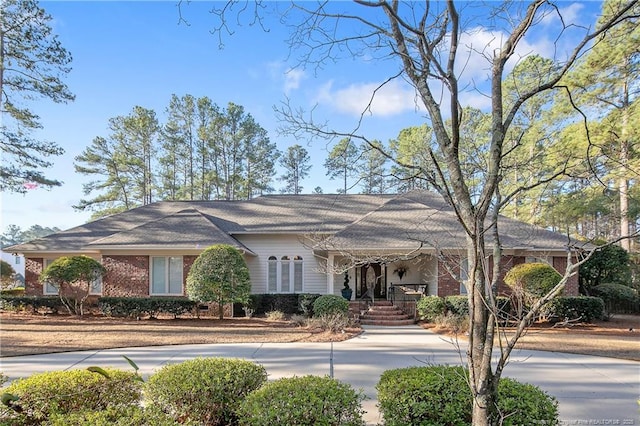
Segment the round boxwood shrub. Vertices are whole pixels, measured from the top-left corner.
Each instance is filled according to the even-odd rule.
[[[35,422],[39,423],[47,421],[54,413],[61,415],[86,411],[94,411],[105,410],[108,406],[112,411],[124,410],[138,405],[141,398],[142,383],[136,373],[110,369],[101,370],[108,376],[87,370],[79,370],[59,371],[36,374],[14,382],[4,389],[4,393],[13,395],[17,398],[10,404],[20,413],[14,419],[16,424]]]
[[[437,296],[429,296],[425,297],[421,297],[417,302],[417,310],[420,320],[432,321],[437,317],[444,314],[446,307],[445,303],[443,299]]]
[[[158,410],[181,422],[192,421],[202,425],[220,425],[235,424],[237,408],[246,395],[263,385],[267,379],[265,367],[246,360],[223,358],[197,358],[177,364],[165,366],[149,378],[145,391],[146,406],[153,410]]]
[[[472,399],[468,384],[468,372],[464,367],[434,366],[412,367],[385,371],[376,387],[378,391],[378,404],[385,426],[434,425],[471,425],[472,411]],[[498,397],[495,423],[506,425],[539,424],[558,425],[557,401],[533,385],[523,384],[511,379],[501,379],[498,386]]]
[[[104,410],[62,414],[53,414],[47,423],[47,426],[152,426],[197,426],[198,424],[194,422],[189,422],[179,423],[165,415],[161,413],[151,413],[150,411],[138,406],[120,410],[115,410],[111,408]]]
[[[330,315],[340,313],[348,314],[349,302],[342,297],[335,295],[322,295],[315,300],[313,307],[314,316],[319,316]]]
[[[362,417],[363,413],[361,406],[364,395],[346,384],[327,376],[323,377],[308,375],[303,377],[283,378],[270,383],[248,395],[242,403],[239,412],[239,424],[249,426],[280,425],[296,426],[301,425],[346,426],[360,426],[365,424]]]
[[[623,284],[611,283],[596,285],[592,290],[593,295],[602,299],[604,303],[606,317],[610,317],[613,312],[618,305],[638,303],[638,294],[636,290]]]
[[[468,296],[462,295],[457,295],[453,296],[447,296],[444,300],[447,312],[453,315],[464,317],[469,315],[469,303]]]
[[[544,263],[523,263],[515,266],[508,271],[504,278],[504,282],[517,293],[521,292],[530,297],[540,297],[552,290],[560,281],[562,277],[551,265]]]

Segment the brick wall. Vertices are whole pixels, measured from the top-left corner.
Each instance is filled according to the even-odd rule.
[[[438,267],[439,274],[438,281],[438,296],[442,297],[452,295],[456,295],[460,294],[460,284],[450,275],[442,260],[438,260]],[[498,295],[506,295],[510,294],[510,289],[504,282],[504,275],[513,267],[519,264],[525,263],[526,258],[521,256],[503,256],[501,259],[501,276],[498,282]],[[567,296],[576,296],[579,294],[578,289],[578,278],[577,274],[569,279],[563,294]],[[567,265],[566,257],[553,257],[553,267],[563,275]],[[455,274],[459,273],[459,261],[453,257],[448,260],[448,265]],[[490,258],[489,262],[493,261]]]
[[[102,256],[102,262],[108,272],[103,279],[103,296],[116,297],[143,297],[149,295],[149,256],[112,255]]]
[[[567,282],[563,294],[565,296],[578,296],[579,294],[578,273],[570,277]],[[553,257],[553,266],[562,276],[565,272],[567,267],[567,257]]]
[[[43,285],[39,282],[39,278],[43,270],[44,260],[43,258],[31,258],[25,257],[25,295],[32,296],[38,296],[43,295]]]

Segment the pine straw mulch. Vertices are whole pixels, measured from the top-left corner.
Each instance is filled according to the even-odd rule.
[[[536,323],[531,326],[523,337],[517,343],[516,348],[581,354],[616,358],[640,361],[640,315],[617,314],[608,321],[599,321],[590,324],[574,322],[552,324],[548,323]],[[422,323],[423,327],[440,334],[466,341],[466,333],[457,333],[453,330],[426,323]],[[504,328],[505,334],[510,337],[513,333],[513,329]]]
[[[91,315],[80,317],[49,314],[45,315],[20,312],[1,312],[0,317],[0,357],[84,350],[161,345],[224,343],[249,343],[326,342],[347,340],[361,333],[361,328],[348,329],[345,333],[332,333],[296,326],[287,321],[269,321],[263,318],[228,318],[224,319],[168,318],[135,320]],[[572,323],[555,325],[540,323],[532,325],[526,335],[520,339],[517,348],[584,354],[640,361],[640,315],[616,315],[609,321],[600,321],[593,324]],[[420,325],[437,333],[464,340],[467,335],[445,328],[439,328],[432,324],[423,323]],[[507,327],[507,335],[511,332]]]
[[[147,319],[137,320],[90,315],[80,317],[49,314],[45,315],[16,312],[1,312],[0,317],[0,357],[112,348],[166,345],[227,343],[257,343],[272,342],[276,343],[299,342],[325,342],[346,340],[360,333],[361,329],[349,329],[342,333],[332,333],[296,326],[287,321],[268,321],[262,318],[227,318],[223,319],[171,318]]]

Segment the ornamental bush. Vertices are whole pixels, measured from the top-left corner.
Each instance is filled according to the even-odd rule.
[[[604,318],[604,302],[598,297],[576,296],[578,297],[557,297],[550,301],[543,309],[545,316],[550,319],[561,320],[578,320],[589,323],[595,320],[599,320]]]
[[[553,289],[560,281],[562,277],[551,265],[544,263],[523,263],[515,266],[509,270],[505,276],[504,281],[516,294],[521,294],[531,298],[539,298]]]
[[[10,403],[16,412],[11,418],[11,424],[39,424],[45,422],[54,414],[62,415],[87,411],[97,411],[109,408],[114,411],[125,410],[138,405],[141,398],[141,392],[142,384],[137,374],[114,369],[104,369],[108,377],[98,373],[87,370],[79,370],[59,371],[36,374],[14,382],[4,389],[4,393],[13,395],[15,400]]]
[[[424,320],[432,322],[437,317],[444,314],[446,307],[445,303],[443,299],[437,296],[428,296],[422,297],[417,301],[417,307],[418,316],[420,320]]]
[[[601,284],[592,288],[593,295],[602,299],[604,303],[606,318],[610,318],[618,305],[628,305],[638,304],[638,294],[636,290],[623,284],[611,283]]]
[[[120,410],[109,408],[105,410],[95,411],[87,411],[75,413],[59,414],[52,415],[47,423],[47,426],[183,426],[187,425],[192,426],[197,426],[196,422],[187,422],[179,423],[165,415],[161,413],[153,413],[139,406]]]
[[[177,364],[165,366],[149,378],[145,391],[145,400],[150,411],[162,412],[178,422],[189,421],[202,425],[224,425],[235,424],[237,419],[236,411],[241,401],[251,392],[263,385],[267,379],[267,373],[263,366],[246,360],[222,358],[197,358]]]
[[[241,404],[239,412],[239,424],[244,426],[285,425],[291,426],[304,425],[345,426],[360,426],[365,424],[362,417],[364,412],[361,406],[364,395],[347,384],[327,376],[323,377],[309,375],[304,377],[283,378],[267,384],[248,395]]]
[[[461,316],[469,316],[469,305],[468,296],[462,295],[457,295],[455,296],[447,296],[444,301],[445,303],[447,312],[454,315]]]
[[[426,367],[412,367],[385,371],[376,387],[378,391],[378,402],[384,425],[389,426],[437,425],[471,425],[472,407],[472,399],[468,384],[468,371],[462,367],[434,366]],[[558,425],[557,400],[533,385],[520,383],[514,380],[505,378],[500,380],[498,387],[498,398],[496,410],[496,417],[492,423],[512,426],[530,424]]]
[[[201,302],[212,302],[218,304],[219,319],[223,318],[225,304],[232,303],[248,303],[251,287],[249,270],[240,251],[231,245],[218,244],[210,247],[203,251],[195,260],[186,279],[186,292],[189,299]]]
[[[313,312],[315,317],[334,314],[338,313],[342,313],[347,314],[349,309],[349,302],[340,296],[328,294],[329,295],[322,295],[316,299],[313,305]]]

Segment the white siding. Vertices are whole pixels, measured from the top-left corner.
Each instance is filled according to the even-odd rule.
[[[271,255],[280,260],[283,256],[288,256],[292,259],[296,256],[301,256],[303,260],[303,292],[325,294],[327,287],[327,278],[321,264],[322,260],[314,256],[311,250],[301,242],[301,237],[293,235],[235,235],[236,238],[258,256],[245,256],[250,273],[253,294],[267,293],[267,286],[268,260]]]

